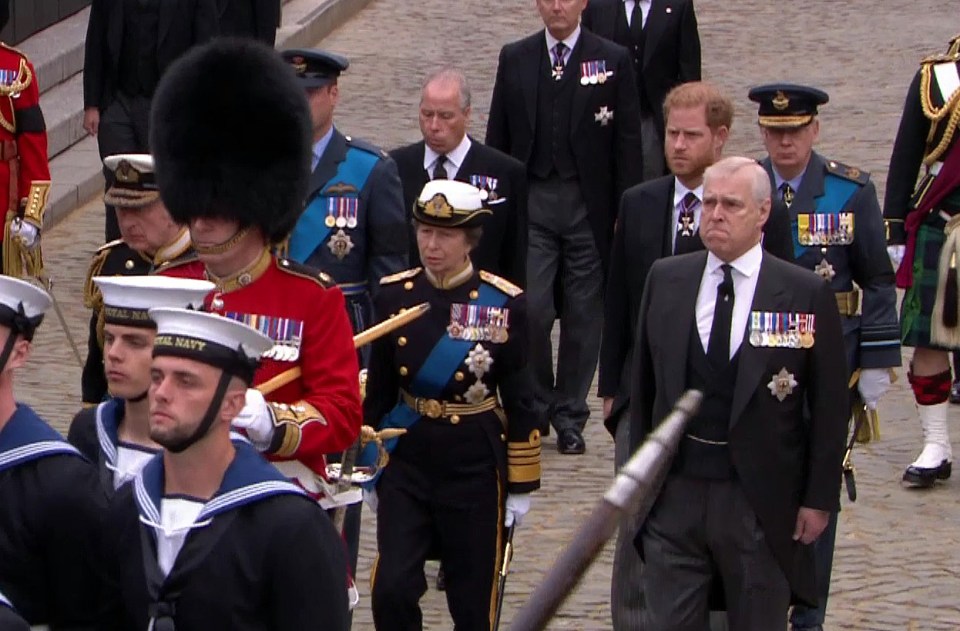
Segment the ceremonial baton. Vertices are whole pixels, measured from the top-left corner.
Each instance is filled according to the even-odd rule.
[[[606,542],[614,534],[621,516],[636,512],[641,522],[651,508],[687,425],[699,408],[703,394],[695,390],[688,390],[676,403],[672,412],[659,425],[621,470],[603,497],[560,555],[543,580],[517,614],[510,627],[510,631],[540,631],[544,629],[559,607],[575,588]]]
[[[500,623],[505,592],[506,581],[513,555],[513,540],[516,522],[507,529],[507,535],[503,555],[503,561],[499,572],[498,581],[498,595],[494,621],[493,631],[498,631]]]
[[[387,319],[353,336],[354,348],[359,348],[415,320],[428,311],[430,307],[429,303],[421,303],[413,307],[403,310],[395,316]],[[255,387],[263,394],[266,395],[296,380],[301,377],[302,371],[299,366],[295,366]]]

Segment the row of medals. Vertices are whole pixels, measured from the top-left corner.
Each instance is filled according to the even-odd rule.
[[[749,341],[752,346],[757,347],[809,348],[812,348],[814,344],[814,334],[809,331],[801,332],[797,330],[793,330],[782,332],[770,332],[755,330],[751,330],[749,334]]]
[[[350,216],[349,218],[342,215],[335,217],[333,215],[328,214],[324,222],[327,228],[356,228],[358,224],[357,216]]]

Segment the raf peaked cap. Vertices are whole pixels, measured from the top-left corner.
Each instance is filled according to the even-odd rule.
[[[413,208],[413,216],[419,222],[440,227],[470,228],[480,226],[485,215],[492,215],[492,211],[485,207],[484,203],[488,193],[464,182],[446,179],[439,179],[428,182],[424,187]]]
[[[818,106],[827,103],[829,99],[828,94],[816,88],[786,83],[778,83],[759,86],[750,89],[748,95],[749,99],[759,104],[758,121],[761,126],[776,128],[798,128],[810,123],[818,112]]]
[[[319,88],[336,82],[339,75],[349,67],[349,60],[342,56],[319,49],[293,49],[284,51],[281,54],[284,60],[290,65],[303,88],[308,89]]]

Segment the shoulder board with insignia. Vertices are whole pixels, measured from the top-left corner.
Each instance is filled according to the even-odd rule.
[[[87,272],[85,279],[83,296],[84,304],[87,308],[94,309],[99,308],[100,304],[99,295],[99,291],[93,281],[94,277],[99,275],[111,250],[110,245],[123,242],[119,240],[105,245],[98,249],[92,260]]]
[[[921,65],[927,65],[960,61],[960,54],[954,53],[937,53],[928,56],[922,59]]]
[[[404,280],[416,277],[422,270],[422,267],[418,267],[410,269],[386,276],[382,277],[380,281],[380,285],[387,285]]]
[[[511,297],[515,297],[521,294],[523,290],[509,281],[503,278],[489,272],[482,270],[479,273],[481,280],[491,285]]]
[[[298,263],[290,259],[277,257],[276,260],[276,265],[279,270],[300,277],[306,278],[315,282],[327,289],[337,286],[335,280],[328,274],[315,268]]]
[[[96,249],[97,254],[98,253],[108,250],[110,250],[120,245],[126,243],[121,239],[116,239],[105,244]]]
[[[869,172],[864,171],[856,167],[852,167],[832,160],[826,161],[826,166],[829,173],[855,182],[861,185],[865,185],[869,180],[870,176]]]
[[[348,135],[344,137],[349,146],[371,153],[380,157],[381,158],[387,158],[388,154],[381,148],[364,140],[353,137]]]

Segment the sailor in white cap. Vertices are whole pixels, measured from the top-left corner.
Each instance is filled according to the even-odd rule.
[[[0,276],[0,508],[0,591],[30,625],[48,625],[54,628],[93,628],[100,585],[95,570],[96,553],[102,515],[106,503],[94,467],[28,406],[17,402],[14,393],[14,376],[27,362],[31,353],[33,336],[51,302],[50,296],[40,288],[8,276]]]
[[[286,479],[247,442],[230,440],[230,424],[242,409],[261,354],[273,347],[271,338],[242,323],[213,314],[177,308],[153,308],[148,315],[156,322],[150,392],[150,438],[165,448],[161,455],[149,461],[131,483],[118,489],[105,532],[113,552],[106,566],[107,583],[106,626],[121,629],[183,630],[221,628],[242,631],[248,629],[304,629],[317,627],[345,629],[347,617],[347,566],[343,543],[326,514],[303,490]]]
[[[147,313],[152,307],[201,307],[205,297],[214,287],[213,282],[158,276],[139,276],[93,277],[93,281],[103,297],[103,351],[104,369],[111,398],[94,407],[81,410],[71,423],[68,440],[90,460],[98,465],[101,481],[108,496],[112,496],[115,489],[131,479],[161,448],[149,436],[149,404],[147,398],[151,377],[152,352],[156,326]]]

